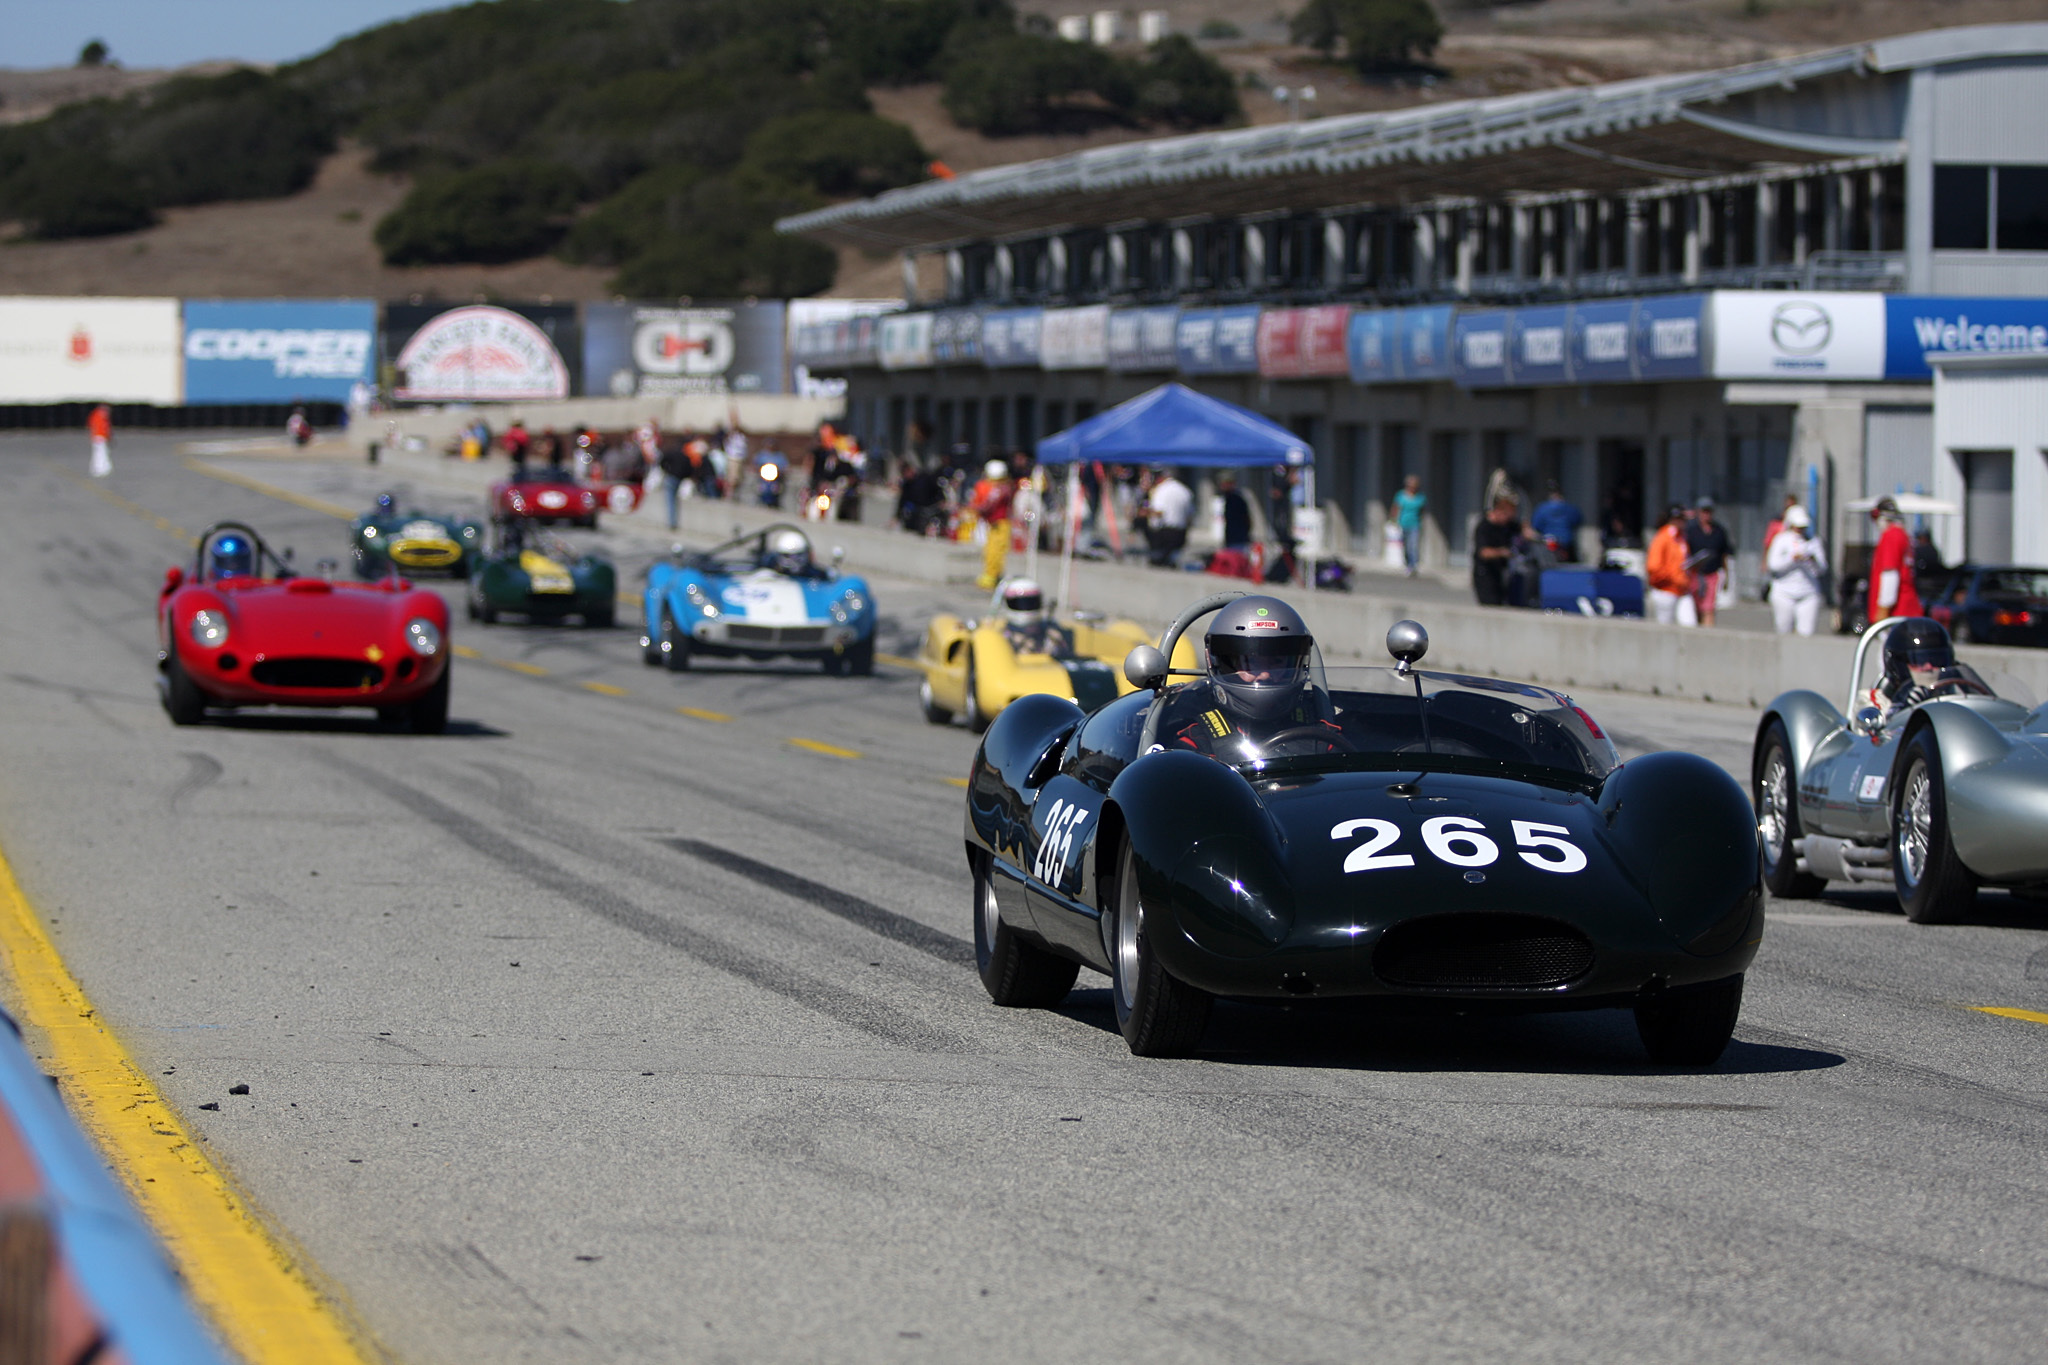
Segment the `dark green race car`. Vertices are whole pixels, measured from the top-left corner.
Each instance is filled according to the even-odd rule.
[[[485,540],[481,521],[415,510],[401,510],[393,494],[379,495],[376,507],[351,523],[352,557],[356,574],[363,579],[377,579],[394,570],[406,576],[427,572],[445,572],[456,578],[469,578]]]
[[[490,625],[503,613],[523,616],[528,622],[558,622],[574,615],[590,627],[611,627],[615,620],[616,570],[608,558],[593,552],[579,553],[565,541],[522,523],[509,523],[501,529],[497,538],[482,554],[471,573],[467,607],[470,618]]]

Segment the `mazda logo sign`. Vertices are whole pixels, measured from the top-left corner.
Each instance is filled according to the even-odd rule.
[[[1773,312],[1771,322],[1771,339],[1776,348],[1787,355],[1804,357],[1817,355],[1826,350],[1832,338],[1832,320],[1827,311],[1817,304],[1802,300],[1794,300],[1779,305]]]

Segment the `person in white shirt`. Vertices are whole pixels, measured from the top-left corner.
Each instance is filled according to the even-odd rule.
[[[1772,539],[1766,554],[1766,567],[1771,580],[1770,598],[1777,632],[1813,636],[1823,600],[1823,577],[1828,569],[1824,545],[1810,534],[1812,522],[1804,507],[1794,506],[1785,513],[1781,530]]]
[[[1147,499],[1150,563],[1155,566],[1172,567],[1185,544],[1193,503],[1192,491],[1169,470],[1163,470],[1151,489]]]

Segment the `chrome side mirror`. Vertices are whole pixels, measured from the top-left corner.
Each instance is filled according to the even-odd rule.
[[[835,545],[832,549],[831,554],[831,559],[835,568],[839,566],[844,560],[846,553],[844,547]]]
[[[1879,708],[1872,706],[1861,708],[1857,711],[1854,720],[1854,727],[1860,732],[1866,734],[1876,734],[1882,729],[1883,713]]]
[[[1398,671],[1405,674],[1426,655],[1429,643],[1426,630],[1421,624],[1412,620],[1403,620],[1394,624],[1386,634],[1386,646],[1389,653],[1397,662]]]
[[[1134,647],[1127,656],[1123,666],[1126,679],[1136,688],[1156,690],[1164,685],[1168,674],[1168,660],[1157,647],[1147,644]]]

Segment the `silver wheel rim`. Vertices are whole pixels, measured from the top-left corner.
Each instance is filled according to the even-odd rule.
[[[1782,749],[1773,746],[1767,755],[1759,782],[1759,806],[1758,830],[1763,842],[1765,860],[1774,867],[1784,855],[1788,822],[1787,815],[1790,799],[1789,769]]]
[[[985,876],[982,881],[979,910],[980,923],[985,951],[992,953],[1001,922],[999,904],[993,886],[992,877]]]
[[[1917,886],[1925,875],[1932,834],[1932,781],[1924,763],[1916,760],[1910,769],[1901,795],[1897,836],[1897,864],[1906,886]]]
[[[1119,889],[1116,930],[1116,964],[1115,987],[1119,1003],[1126,1013],[1135,1008],[1135,990],[1139,967],[1139,939],[1142,916],[1142,904],[1137,891],[1134,860],[1127,857]]]
[[[920,682],[920,697],[921,705],[929,712],[933,707],[933,697],[929,679],[927,678]]]

